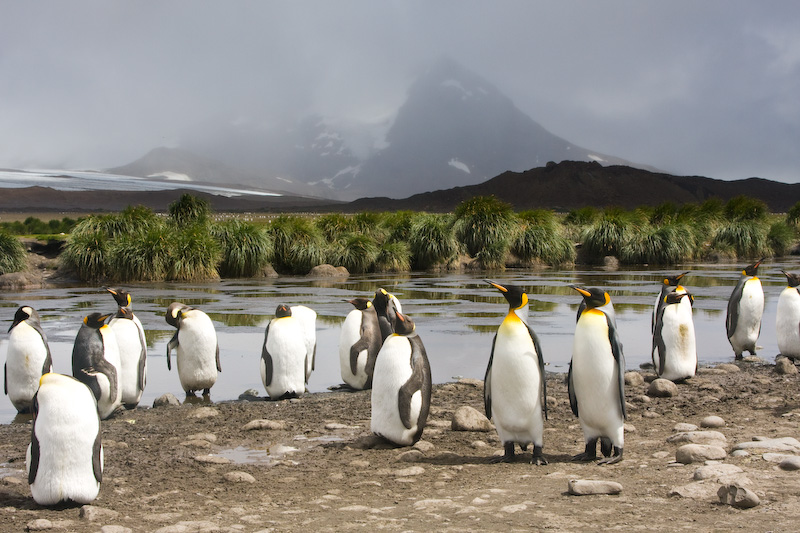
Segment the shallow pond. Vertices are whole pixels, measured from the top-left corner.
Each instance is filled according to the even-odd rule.
[[[539,336],[549,372],[566,372],[569,363],[576,312],[582,297],[567,285],[571,284],[608,289],[617,313],[617,321],[629,370],[650,361],[652,307],[664,275],[690,270],[684,284],[695,296],[694,315],[700,365],[734,360],[725,332],[725,311],[728,297],[740,274],[742,264],[695,264],[676,269],[603,271],[598,269],[551,270],[542,271],[510,270],[500,273],[473,272],[454,274],[414,273],[410,274],[352,276],[345,280],[312,280],[302,277],[283,277],[272,280],[228,280],[205,284],[127,284],[135,311],[148,334],[148,382],[140,406],[151,406],[154,399],[168,391],[184,400],[176,369],[168,372],[165,359],[166,345],[175,331],[163,320],[167,305],[176,300],[202,309],[212,317],[218,332],[222,372],[211,392],[212,401],[233,400],[249,388],[266,397],[258,369],[264,330],[279,303],[307,305],[318,312],[316,369],[310,378],[309,391],[318,392],[341,383],[337,350],[341,324],[352,307],[346,299],[371,295],[382,286],[402,300],[404,312],[414,319],[430,360],[434,382],[443,383],[458,377],[483,378],[494,334],[508,308],[502,295],[482,280],[487,277],[527,288],[530,299],[529,323]],[[50,344],[55,371],[70,374],[72,345],[84,316],[94,311],[109,313],[117,309],[112,296],[99,286],[65,286],[56,288],[0,293],[0,322],[3,331],[0,353],[5,361],[8,328],[19,305],[30,305],[39,311]],[[771,362],[777,354],[775,315],[778,297],[785,286],[785,278],[778,270],[800,271],[800,259],[790,258],[777,262],[767,262],[759,269],[767,300],[758,354]],[[0,398],[0,423],[10,423],[17,413],[4,394]]]

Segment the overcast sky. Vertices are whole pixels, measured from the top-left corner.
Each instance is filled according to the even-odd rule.
[[[672,172],[730,179],[756,176],[790,182],[800,182],[800,1],[540,1],[386,0],[252,1],[24,1],[0,0],[0,167],[104,168],[129,163],[156,146],[176,146],[197,129],[216,122],[265,121],[317,111],[329,117],[376,122],[392,115],[403,102],[409,84],[427,65],[447,55],[490,81],[542,126],[577,145]]]

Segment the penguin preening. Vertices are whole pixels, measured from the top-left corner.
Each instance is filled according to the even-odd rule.
[[[109,325],[114,332],[117,340],[121,363],[119,383],[121,388],[122,404],[128,409],[133,409],[138,405],[146,385],[147,345],[142,325],[131,309],[131,296],[127,291],[120,289],[106,288],[108,292],[112,294],[119,307],[118,312],[109,320]]]
[[[651,318],[651,332],[654,331],[657,317],[661,308],[664,304],[664,299],[668,292],[689,293],[684,287],[680,285],[680,280],[688,274],[688,271],[679,274],[663,278],[660,292],[656,299]],[[686,300],[681,301],[681,303],[684,307],[693,305],[693,296],[691,296]]]
[[[317,313],[309,307],[299,305],[291,307],[291,315],[299,321],[302,329],[302,335],[306,349],[305,366],[305,382],[306,386],[315,367],[316,343],[316,323]]]
[[[308,357],[304,333],[304,326],[300,318],[293,316],[293,309],[283,304],[277,306],[275,315],[266,328],[260,363],[262,381],[270,398],[274,400],[298,397],[305,393],[307,361]]]
[[[358,390],[370,389],[372,385],[374,366],[382,344],[382,338],[375,308],[370,300],[366,298],[356,298],[348,301],[356,308],[348,313],[342,326],[339,343],[340,369],[343,381],[352,388]]]
[[[626,417],[624,390],[624,355],[613,318],[602,310],[611,302],[608,293],[597,288],[587,289],[571,286],[582,295],[586,308],[577,321],[573,345],[573,352],[568,375],[568,387],[571,410],[580,420],[586,445],[584,452],[575,456],[573,460],[588,461],[595,460],[597,440],[601,440],[601,451],[605,458],[597,464],[613,464],[622,460],[624,439],[624,421]]]
[[[682,305],[691,295],[685,292],[672,291],[666,293],[654,326],[651,356],[658,376],[673,381],[680,381],[693,377],[696,373],[698,364],[696,346],[695,330],[692,315],[692,307]]]
[[[737,284],[734,288],[729,299],[727,307],[726,324],[727,337],[734,351],[736,359],[742,359],[743,351],[747,350],[751,355],[756,356],[756,343],[760,334],[761,324],[764,308],[764,295],[762,286],[757,274],[758,267],[765,259],[760,260],[744,268]]]
[[[408,317],[396,311],[393,316],[394,321],[392,325],[394,333],[384,341],[376,361],[373,377],[373,385],[371,393],[371,431],[377,435],[398,445],[407,446],[412,445],[420,439],[427,421],[430,405],[432,383],[429,363],[423,343],[415,331],[414,322]]]
[[[787,280],[788,285],[780,294],[777,307],[776,322],[777,343],[780,354],[792,359],[800,359],[800,276],[781,270]]]
[[[87,385],[96,398],[98,411],[101,419],[107,419],[121,404],[121,389],[119,383],[119,377],[121,364],[117,341],[114,332],[105,322],[112,314],[102,315],[96,312],[85,317],[74,343],[72,355],[72,371],[75,378]]]
[[[379,288],[376,292],[372,302],[377,314],[383,342],[393,333],[394,314],[398,312],[402,313],[402,307],[398,299],[383,288]]]
[[[175,348],[178,373],[182,387],[188,396],[194,395],[195,391],[202,391],[203,396],[209,396],[210,388],[216,383],[217,373],[222,371],[219,356],[219,347],[216,333],[213,323],[206,313],[178,302],[173,302],[168,307],[165,318],[168,323],[177,329],[174,335],[167,345],[167,360],[168,370],[171,370],[171,351]]]
[[[528,444],[533,444],[532,464],[543,465],[548,463],[542,454],[543,442],[544,420],[547,416],[544,362],[539,339],[522,317],[528,305],[528,297],[522,288],[514,285],[501,285],[492,281],[484,280],[504,294],[509,306],[509,310],[493,339],[492,348],[484,381],[484,399],[486,415],[494,423],[499,437],[504,446],[504,455],[496,461],[512,462],[515,452],[515,442],[526,450]]]
[[[4,368],[4,391],[19,413],[29,413],[33,404],[33,398],[39,386],[39,381],[42,375],[52,371],[52,360],[47,338],[40,324],[40,318],[36,310],[29,306],[22,306],[17,309],[12,323],[8,330],[9,334],[6,361]]]
[[[88,504],[97,497],[102,479],[103,465],[103,453],[100,431],[100,420],[94,395],[86,385],[71,377],[59,374],[48,373],[41,376],[39,388],[34,400],[34,415],[31,434],[31,444],[27,447],[26,460],[28,479],[34,500],[41,505],[54,505],[67,500],[82,504]]]

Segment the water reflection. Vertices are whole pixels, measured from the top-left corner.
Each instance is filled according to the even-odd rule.
[[[250,280],[224,280],[212,283],[174,284],[131,283],[124,286],[132,294],[134,310],[145,328],[149,352],[148,383],[141,405],[150,406],[154,399],[168,391],[184,399],[176,371],[166,371],[166,344],[175,332],[163,321],[166,308],[173,300],[196,306],[210,315],[217,329],[223,371],[211,392],[212,401],[235,400],[244,391],[252,388],[264,394],[259,372],[259,361],[265,328],[278,303],[309,306],[318,312],[316,369],[309,382],[309,391],[318,392],[340,383],[338,345],[341,323],[353,307],[346,301],[358,296],[371,297],[380,286],[402,299],[404,311],[413,317],[427,350],[435,383],[448,381],[457,376],[483,379],[493,337],[508,308],[505,299],[483,279],[524,286],[530,297],[529,322],[540,338],[548,371],[565,372],[569,363],[577,308],[582,299],[568,284],[606,288],[613,298],[628,368],[635,368],[650,360],[651,341],[650,326],[652,306],[664,275],[690,270],[683,283],[695,296],[694,314],[700,364],[734,360],[726,337],[724,323],[727,300],[741,272],[742,265],[695,264],[664,270],[637,269],[608,272],[599,269],[445,273],[373,274],[334,280],[318,280],[296,277]],[[68,286],[0,294],[0,331],[6,332],[16,308],[27,303],[38,309],[52,349],[55,371],[70,374],[72,345],[84,316],[93,310],[112,312],[116,306],[102,286]],[[762,266],[760,273],[767,300],[758,354],[771,362],[777,353],[775,334],[775,307],[786,280],[779,270],[800,271],[800,259],[792,258]],[[11,422],[16,413],[5,395],[0,396],[0,423]],[[0,359],[5,360],[7,334],[0,336]]]

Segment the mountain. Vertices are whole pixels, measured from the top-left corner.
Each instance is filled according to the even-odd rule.
[[[620,165],[603,166],[596,162],[563,161],[521,172],[505,172],[481,184],[417,194],[404,199],[376,198],[363,198],[348,204],[342,209],[351,211],[370,210],[411,210],[437,212],[451,212],[458,204],[475,196],[493,195],[510,204],[517,210],[540,208],[567,210],[586,206],[605,207],[616,206],[630,209],[645,205],[655,206],[667,202],[678,204],[699,203],[714,197],[726,201],[736,196],[745,195],[764,201],[773,212],[785,212],[800,199],[800,184],[789,184],[758,178],[728,181],[696,176],[677,176]]]

